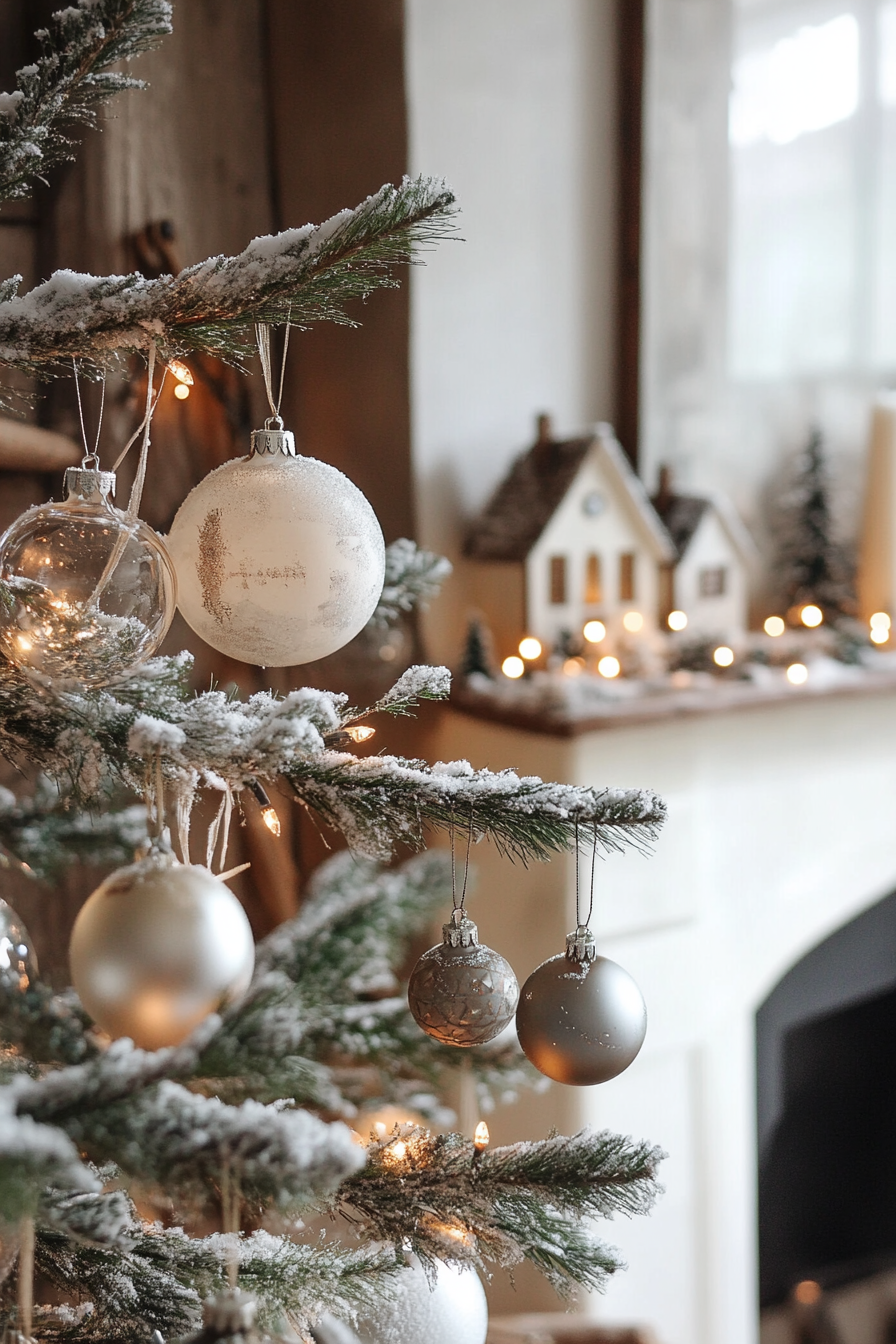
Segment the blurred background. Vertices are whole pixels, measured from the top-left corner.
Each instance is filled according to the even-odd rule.
[[[344,469],[373,503],[388,542],[405,535],[451,558],[455,573],[425,616],[384,638],[367,633],[323,665],[266,672],[225,661],[176,623],[166,650],[194,649],[197,685],[326,686],[363,702],[423,655],[461,672],[453,704],[381,728],[374,748],[591,784],[654,787],[668,799],[670,818],[653,856],[615,856],[599,864],[595,924],[603,949],[639,980],[651,1014],[647,1045],[629,1072],[600,1089],[553,1088],[494,1117],[498,1142],[593,1123],[649,1138],[666,1148],[665,1195],[652,1218],[607,1229],[631,1265],[584,1314],[675,1344],[891,1344],[896,1337],[896,1092],[893,1045],[896,1016],[896,665],[888,648],[896,581],[896,171],[896,2],[886,0],[176,0],[174,35],[135,70],[151,87],[113,102],[73,163],[0,216],[0,275],[22,272],[26,289],[59,268],[158,275],[243,246],[255,235],[321,220],[408,172],[445,175],[461,203],[458,237],[352,315],[363,325],[292,333],[283,413],[302,450]],[[169,379],[156,418],[143,515],[163,533],[191,485],[246,445],[266,413],[259,379],[198,359],[187,396]],[[561,947],[574,913],[572,860],[519,871],[481,847],[474,910],[483,938],[510,958],[520,979]],[[323,837],[284,803],[279,843],[250,815],[237,841],[254,866],[238,888],[260,935],[296,910],[303,879],[326,853]],[[96,875],[78,870],[57,889],[11,896],[61,983],[69,924]],[[0,426],[0,524],[61,489],[50,449],[27,470],[7,422]],[[0,84],[9,88],[51,6],[40,0],[0,0]],[[138,420],[146,373],[135,366],[109,382],[100,454],[110,463]],[[79,439],[72,383],[64,379],[41,389],[26,417],[41,428]],[[502,1276],[491,1289],[496,1311],[555,1311],[551,1290],[521,1273],[515,1294]],[[97,423],[98,389],[86,388],[88,424]],[[518,501],[530,467],[538,488]]]

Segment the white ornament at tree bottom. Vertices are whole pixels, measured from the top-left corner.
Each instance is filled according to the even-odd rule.
[[[360,1344],[485,1344],[488,1328],[488,1313],[485,1293],[475,1270],[437,1261],[434,1285],[420,1263],[413,1257],[408,1268],[397,1275],[397,1294],[363,1317],[354,1328]]]
[[[382,593],[385,570],[385,543],[376,515],[362,492],[338,470],[313,458],[296,455],[293,434],[280,428],[253,432],[251,455],[227,462],[201,481],[189,494],[175,517],[168,540],[178,579],[178,606],[191,628],[211,646],[229,657],[262,666],[289,666],[323,658],[345,645],[366,625]]]
[[[179,1044],[210,1014],[246,992],[254,969],[254,940],[246,913],[230,889],[206,868],[179,864],[172,855],[157,847],[144,859],[107,877],[81,909],[74,926],[70,947],[71,979],[85,1009],[102,1029],[115,1038],[129,1036],[137,1046],[151,1050]]]

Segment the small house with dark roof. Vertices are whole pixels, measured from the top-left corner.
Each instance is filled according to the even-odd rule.
[[[676,549],[609,425],[600,423],[591,434],[561,442],[553,439],[548,417],[541,416],[536,443],[518,459],[466,536],[465,555],[476,568],[473,585],[489,622],[500,657],[515,651],[522,634],[534,635],[549,649],[565,636],[580,639],[585,622],[599,618],[607,627],[607,653],[624,637],[623,617],[638,612],[645,635],[656,631],[661,608],[663,571],[675,562]]]
[[[736,641],[748,628],[750,574],[756,560],[756,548],[742,521],[728,501],[719,495],[706,497],[674,493],[668,467],[660,468],[659,489],[651,502],[675,545],[676,560],[668,575],[668,589],[664,602],[667,610],[680,610],[687,616],[687,633]]]

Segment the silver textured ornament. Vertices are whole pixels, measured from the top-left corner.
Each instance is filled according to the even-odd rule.
[[[521,992],[516,1023],[521,1048],[536,1068],[552,1080],[571,1085],[591,1085],[605,1082],[621,1073],[634,1061],[644,1041],[647,1024],[646,1006],[634,980],[620,965],[596,953],[593,936],[587,928],[580,927],[567,936],[567,951],[542,963],[527,979]]]
[[[443,942],[424,953],[414,967],[408,987],[408,1002],[413,1016],[423,1031],[443,1043],[459,1047],[468,1047],[485,1043],[497,1036],[512,1019],[519,995],[518,983],[510,965],[500,954],[479,943],[477,927],[462,908],[453,911],[451,921],[443,926]]]
[[[229,888],[206,868],[181,864],[157,845],[144,860],[110,874],[82,907],[71,935],[70,958],[73,983],[87,1012],[112,1037],[128,1036],[141,1048],[152,1050],[181,1043],[209,1014],[242,994],[248,987],[254,967],[254,942],[247,915]]]
[[[262,1339],[255,1324],[258,1307],[257,1298],[238,1289],[228,1289],[220,1292],[203,1303],[203,1325],[201,1330],[174,1342],[174,1344],[221,1344],[261,1344]]]
[[[16,912],[6,901],[0,899],[0,987],[6,991],[24,992],[38,975],[38,965],[29,934]]]
[[[233,658],[263,666],[288,666],[322,658],[347,644],[366,625],[382,593],[385,568],[385,543],[376,515],[362,492],[335,467],[297,453],[292,433],[279,427],[253,432],[251,455],[227,462],[203,479],[184,500],[173,522],[168,542],[178,577],[178,605],[189,626],[212,647]]]

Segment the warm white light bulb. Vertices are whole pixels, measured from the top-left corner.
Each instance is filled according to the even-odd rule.
[[[539,658],[542,652],[542,644],[537,638],[530,636],[524,638],[520,641],[519,648],[519,653],[523,659],[532,660]]]
[[[178,382],[174,388],[174,396],[180,400],[186,400],[190,394],[190,389],[187,384]]]
[[[808,669],[803,663],[795,663],[788,666],[786,670],[786,676],[789,683],[793,685],[804,685],[808,679]]]
[[[176,359],[172,359],[168,361],[167,367],[179,384],[190,386],[194,385],[194,378],[188,366],[180,360]]]
[[[623,625],[626,630],[631,633],[637,633],[644,627],[644,617],[640,612],[634,611],[627,611],[623,617]]]
[[[485,1121],[480,1121],[475,1128],[473,1142],[476,1150],[481,1152],[488,1147],[490,1140],[490,1136],[488,1127]]]
[[[874,644],[881,645],[889,642],[890,632],[887,628],[879,627],[873,627],[870,632],[870,639]]]
[[[355,743],[362,743],[371,739],[376,734],[376,729],[368,725],[352,725],[345,728],[346,735]]]
[[[871,629],[882,629],[889,630],[891,627],[891,618],[886,612],[875,612],[870,617],[869,622]]]
[[[564,661],[562,670],[565,675],[575,677],[580,675],[584,669],[584,665],[583,660],[576,658],[570,658]]]
[[[261,816],[264,823],[274,836],[279,837],[281,833],[281,825],[279,817],[276,810],[271,804],[262,809]]]
[[[610,679],[617,677],[620,673],[621,667],[619,660],[612,656],[604,656],[599,660],[597,670],[601,676]]]
[[[734,654],[731,648],[723,645],[716,648],[713,653],[713,659],[717,666],[725,668],[731,666],[734,661]]]
[[[785,632],[785,622],[780,616],[772,615],[767,618],[764,623],[764,627],[765,633],[772,637],[779,637]]]
[[[515,654],[504,659],[501,668],[503,674],[510,679],[518,679],[524,674],[525,667],[522,659]]]
[[[688,621],[686,613],[680,610],[674,610],[667,615],[667,624],[670,630],[675,631],[680,631],[686,628]]]
[[[809,628],[815,628],[821,625],[823,621],[823,612],[816,604],[807,604],[800,610],[800,619],[803,625]]]
[[[583,635],[586,641],[590,643],[600,643],[606,636],[606,626],[602,621],[595,619],[586,622],[583,628]]]

